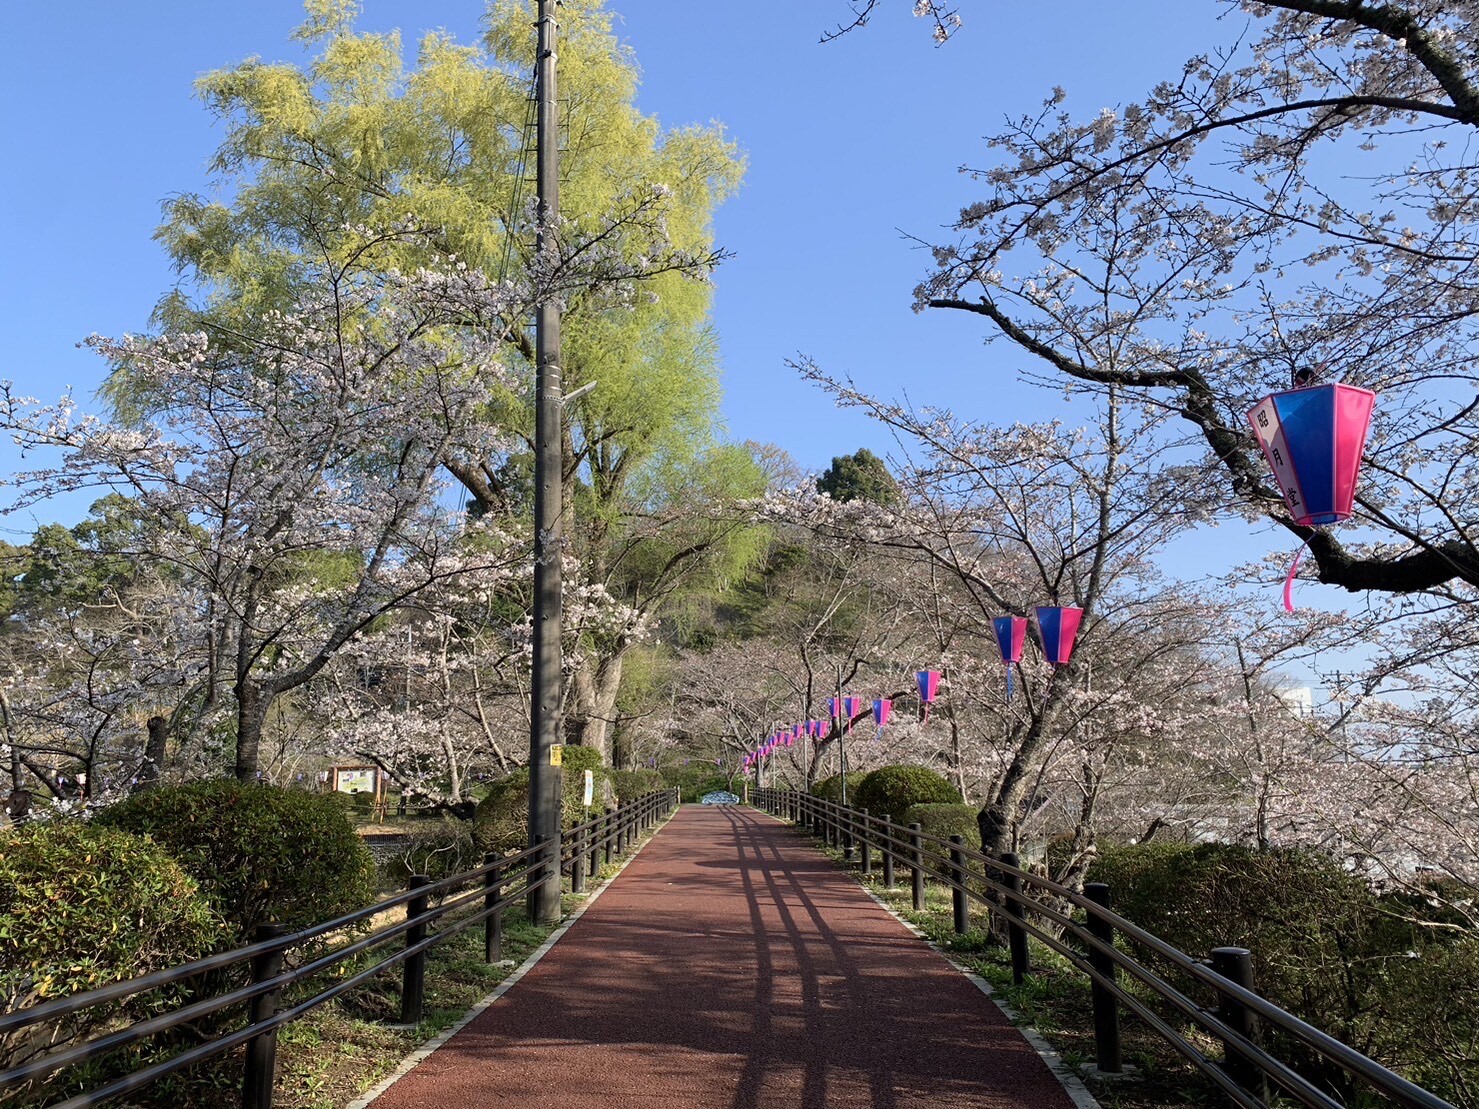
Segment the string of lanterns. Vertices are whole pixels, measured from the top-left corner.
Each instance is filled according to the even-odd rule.
[[[1354,493],[1376,399],[1375,392],[1346,384],[1309,385],[1310,372],[1295,373],[1295,388],[1270,394],[1246,413],[1258,443],[1272,471],[1294,525],[1318,530],[1349,518],[1353,514]],[[779,748],[792,746],[797,738],[823,739],[836,726],[849,736],[853,719],[859,715],[860,697],[841,696],[828,699],[830,721],[807,720],[775,734],[743,758],[745,770],[758,766]],[[1082,619],[1082,609],[1070,606],[1038,606],[1035,611],[1044,658],[1055,669],[1069,663]],[[991,621],[1005,673],[1005,699],[1009,704],[1013,690],[1012,666],[1020,665],[1026,640],[1027,618],[1007,615]],[[915,674],[924,724],[939,692],[941,672],[923,669]],[[1283,607],[1293,613],[1292,590],[1301,559],[1310,542],[1306,538],[1284,578]],[[892,714],[892,699],[881,697],[872,701],[873,718],[880,740]]]
[[[798,738],[823,739],[839,728],[842,737],[850,736],[852,722],[863,713],[864,700],[854,695],[828,698],[829,720],[808,720],[780,729],[743,757],[742,766],[745,771],[759,768],[780,749],[793,746]],[[1082,609],[1071,606],[1038,606],[1035,611],[1045,660],[1056,669],[1069,663],[1082,620]],[[1006,699],[1012,697],[1011,666],[1020,663],[1026,636],[1027,619],[1020,617],[1004,616],[992,620],[1007,678]],[[931,707],[939,695],[941,672],[934,670],[920,670],[915,676],[920,702],[920,721],[927,724]],[[882,739],[884,728],[892,721],[893,699],[879,696],[871,702],[871,712],[877,739]]]

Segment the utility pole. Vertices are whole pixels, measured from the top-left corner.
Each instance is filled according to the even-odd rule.
[[[546,291],[540,298],[536,314],[534,588],[529,815],[530,846],[541,840],[557,845],[561,829],[562,769],[562,720],[560,711],[562,672],[561,638],[562,472],[561,323],[559,308]],[[537,208],[539,221],[536,249],[541,265],[558,251],[558,121],[556,111],[556,0],[538,0],[536,75],[537,113]],[[538,924],[552,924],[560,918],[559,864],[545,870],[550,879],[528,894],[528,915]]]

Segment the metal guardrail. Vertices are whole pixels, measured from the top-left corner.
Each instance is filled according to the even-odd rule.
[[[1119,1015],[1122,1007],[1144,1021],[1236,1104],[1251,1109],[1262,1109],[1282,1094],[1314,1109],[1343,1109],[1343,1103],[1268,1050],[1262,1039],[1263,1028],[1271,1028],[1396,1104],[1421,1109],[1456,1109],[1448,1102],[1312,1026],[1255,992],[1249,950],[1229,947],[1212,949],[1208,961],[1186,954],[1112,911],[1109,886],[1090,882],[1082,894],[1023,868],[1015,853],[993,858],[966,846],[960,836],[944,838],[923,832],[919,823],[905,825],[799,791],[762,789],[755,791],[756,806],[801,825],[852,859],[856,853],[865,875],[872,873],[875,852],[881,853],[884,885],[894,889],[897,866],[909,869],[913,908],[925,908],[925,882],[932,877],[951,889],[954,931],[970,930],[969,902],[984,905],[1006,927],[1014,979],[1019,985],[1030,972],[1029,935],[1057,953],[1090,979],[1098,1070],[1107,1075],[1122,1072]],[[1175,1011],[1181,1021],[1197,1027],[1223,1044],[1221,1058],[1209,1056],[1118,979],[1121,971]],[[1158,958],[1212,993],[1214,1006],[1205,1006],[1146,964],[1147,956]],[[1117,947],[1118,936],[1134,947],[1133,953]]]
[[[246,1022],[242,1027],[217,1033],[160,1061],[115,1078],[88,1091],[48,1105],[46,1109],[85,1109],[141,1089],[163,1077],[245,1045],[240,1102],[244,1109],[270,1109],[275,1072],[277,1030],[319,1006],[398,966],[402,967],[400,1023],[417,1024],[423,1017],[426,951],[481,922],[484,926],[484,959],[491,963],[501,958],[503,913],[511,905],[568,871],[573,892],[583,892],[588,875],[632,848],[638,837],[678,804],[678,791],[665,789],[600,814],[563,832],[558,844],[540,843],[510,856],[487,855],[483,866],[433,882],[425,875],[412,875],[404,891],[334,919],[295,932],[275,923],[260,926],[251,944],[173,968],[0,1014],[0,1036],[51,1026],[69,1016],[249,965],[248,984],[187,1002],[162,1015],[116,1027],[89,1039],[54,1043],[40,1055],[0,1073],[0,1104],[6,1092],[53,1078],[66,1070],[236,1006],[246,1006]],[[404,945],[373,964],[281,1009],[281,992],[402,936]],[[350,936],[368,920],[405,905],[405,917],[285,970],[288,952],[334,935]],[[456,914],[456,918],[432,932],[432,925]]]

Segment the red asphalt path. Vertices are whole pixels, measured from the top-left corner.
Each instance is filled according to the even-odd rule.
[[[973,984],[869,898],[854,882],[787,826],[751,809],[684,807],[534,968],[505,995],[374,1101],[373,1109],[464,1109],[500,1105],[578,1109],[613,1106],[672,1107],[1007,1107],[1071,1109],[1071,1101],[1034,1051]]]

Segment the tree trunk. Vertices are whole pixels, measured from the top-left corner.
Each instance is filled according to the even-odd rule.
[[[150,716],[147,722],[147,739],[143,761],[130,792],[142,792],[152,788],[157,784],[166,755],[169,730],[167,718],[160,715]]]
[[[235,689],[237,704],[237,733],[235,775],[239,781],[248,782],[256,780],[260,767],[259,751],[267,713],[273,699],[258,684],[250,679],[242,679],[237,682]]]
[[[589,703],[582,706],[586,712],[579,738],[580,745],[599,751],[605,764],[614,765],[611,758],[611,722],[614,718],[623,668],[625,649],[621,653],[604,658],[596,665],[594,674],[587,679],[589,683]]]
[[[1047,726],[1062,691],[1071,687],[1071,665],[1054,675],[1038,710],[1033,716],[1008,766],[987,803],[978,814],[977,820],[981,836],[983,853],[994,857],[1013,849],[1018,813],[1029,784],[1032,766],[1048,735]]]

